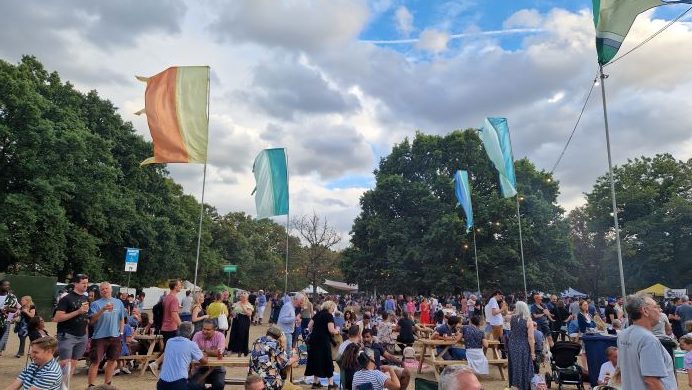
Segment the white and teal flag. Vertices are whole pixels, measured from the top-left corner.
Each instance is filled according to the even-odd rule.
[[[261,151],[257,156],[253,165],[253,172],[256,182],[256,186],[253,191],[257,212],[257,218],[263,218],[280,215],[287,215],[289,210],[289,200],[288,181],[287,160],[284,148],[272,148]]]
[[[468,177],[468,172],[464,170],[458,170],[454,176],[455,186],[455,194],[458,202],[465,212],[466,218],[466,228],[467,232],[470,231],[474,224],[473,215],[473,209],[471,200],[469,180]]]
[[[515,196],[517,193],[512,149],[508,125],[506,118],[496,117],[488,117],[479,131],[479,134],[484,147],[489,158],[499,173],[499,179],[502,194],[504,198]]]

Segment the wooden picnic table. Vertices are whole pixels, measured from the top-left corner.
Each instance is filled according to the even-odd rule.
[[[424,361],[428,360],[433,367],[437,379],[439,380],[439,376],[438,367],[443,367],[448,365],[461,364],[465,364],[467,361],[459,360],[445,360],[442,358],[452,346],[464,346],[463,338],[459,341],[454,340],[434,339],[419,339],[415,342],[422,346],[422,350],[419,361],[418,373],[421,374]],[[493,351],[493,355],[492,359],[488,359],[488,363],[497,367],[503,380],[505,379],[504,369],[507,364],[507,360],[501,358],[501,354],[499,348],[501,344],[498,340],[488,340],[488,348]],[[438,354],[437,347],[443,347]],[[429,349],[429,356],[426,355]]]
[[[207,363],[203,364],[197,362],[193,362],[190,369],[208,367],[208,368],[223,367],[249,367],[250,357],[248,356],[243,357],[233,356],[223,356],[221,360],[214,356],[207,357]],[[231,384],[243,384],[246,378],[241,379],[226,379],[226,383]],[[212,370],[208,370],[198,378],[199,383],[203,383]],[[289,368],[289,378],[291,381],[293,376],[292,369],[292,364]]]
[[[154,350],[158,344],[160,351],[163,351],[164,344],[162,335],[135,335],[134,338],[137,341],[142,343],[147,349],[146,354],[138,355],[121,356],[118,360],[136,360],[139,364],[140,376],[144,374],[149,363],[156,360],[160,353],[155,353]]]

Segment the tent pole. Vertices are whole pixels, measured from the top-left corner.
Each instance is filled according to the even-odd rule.
[[[610,184],[612,203],[612,209],[616,241],[619,272],[621,288],[621,294],[624,300],[626,297],[626,292],[624,276],[622,255],[619,224],[618,217],[618,211],[616,198],[615,185],[612,164],[612,157],[609,133],[609,125],[607,111],[607,106],[605,88],[605,80],[607,77],[603,71],[603,65],[599,65],[599,72],[600,76],[605,129],[606,142],[608,158],[608,172]],[[625,319],[627,316],[626,311],[625,313]]]

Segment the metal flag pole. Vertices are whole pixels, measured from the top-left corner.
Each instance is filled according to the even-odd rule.
[[[200,255],[201,237],[201,232],[203,219],[204,205],[204,201],[206,178],[207,165],[205,162],[204,167],[202,192],[201,201],[200,214],[198,230],[198,236],[196,256],[195,270],[194,279],[194,289],[198,288],[197,287],[197,283],[199,260]]]
[[[520,248],[520,254],[522,263],[523,279],[525,298],[528,302],[527,286],[526,273],[524,255],[523,244],[522,227],[520,214],[519,195],[517,192],[516,199],[516,204],[518,224],[519,228]]]
[[[284,293],[288,295],[288,290],[287,286],[288,282],[288,271],[289,249],[289,233],[290,201],[290,196],[287,197],[289,201],[287,206],[286,229],[286,247],[285,270],[285,286]],[[288,164],[288,157],[287,152],[285,147],[284,149],[284,153],[286,160],[286,171],[287,181],[286,179],[287,187],[288,192],[289,175]]]
[[[473,229],[473,245],[474,247],[475,265],[477,277],[477,290],[479,294],[481,294],[480,283],[479,274],[478,259],[477,255],[476,236],[476,231],[474,226]]]
[[[601,82],[602,101],[603,107],[605,128],[606,142],[608,158],[608,172],[610,184],[612,203],[613,215],[617,249],[617,253],[622,297],[625,299],[626,294],[621,246],[620,233],[618,218],[618,213],[615,189],[615,185],[612,164],[612,159],[609,132],[609,127],[607,111],[607,106],[605,88],[605,80],[607,77],[603,71],[603,65],[599,64],[599,71]]]
[[[197,290],[197,285],[198,271],[200,251],[201,241],[201,232],[203,219],[204,205],[204,201],[206,181],[207,163],[205,157],[205,161],[203,171],[203,180],[201,200],[200,214],[198,230],[198,237],[196,255],[195,272],[194,274],[193,289]],[[209,121],[210,115],[210,76],[209,78],[210,69],[211,68],[207,67],[208,72],[207,87],[207,134],[208,132]]]

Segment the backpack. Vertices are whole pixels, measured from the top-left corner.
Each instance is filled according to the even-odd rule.
[[[164,310],[163,301],[159,301],[158,303],[153,306],[152,310],[153,318],[153,322],[154,326],[157,331],[161,331],[160,330],[162,326]]]

